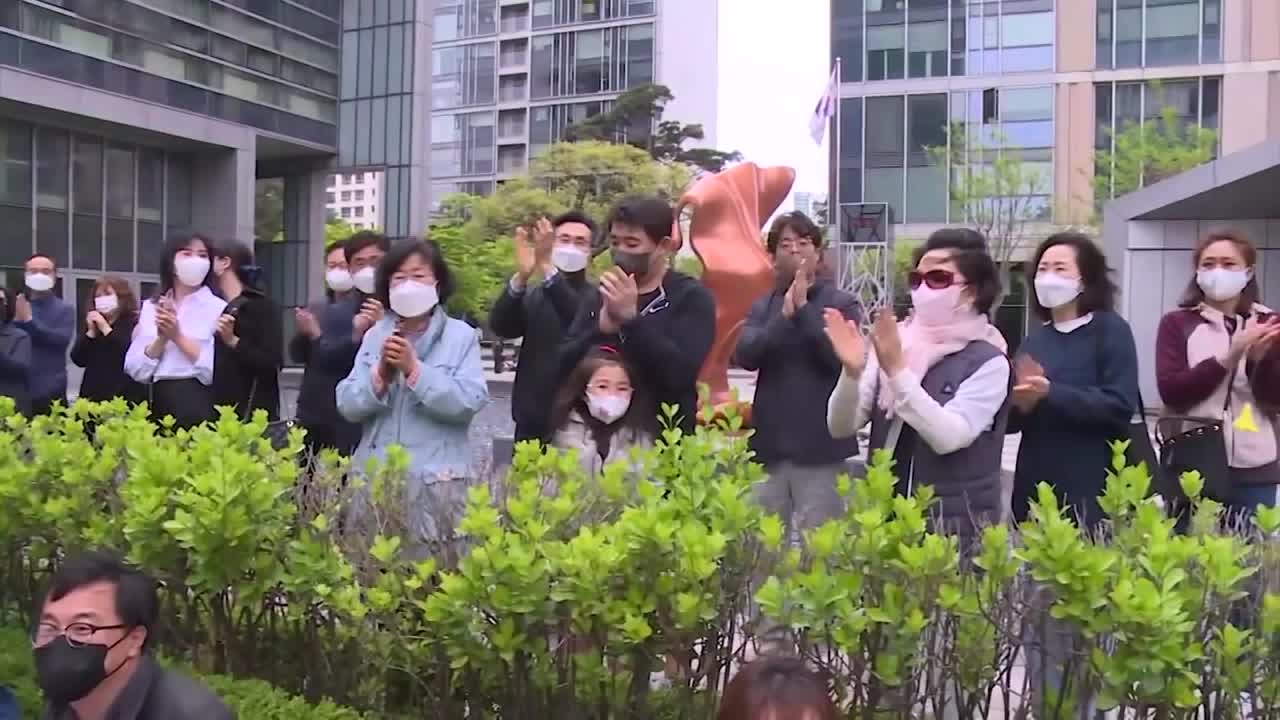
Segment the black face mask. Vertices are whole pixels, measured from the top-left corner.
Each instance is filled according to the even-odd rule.
[[[124,637],[111,645],[87,644],[79,647],[71,645],[64,634],[48,644],[34,649],[34,656],[38,683],[46,698],[55,706],[64,706],[82,699],[123,666],[123,662],[108,674],[104,665],[108,652],[125,639]]]
[[[652,255],[647,253],[635,253],[612,249],[611,254],[612,260],[617,267],[627,274],[639,277],[648,274],[652,263]]]

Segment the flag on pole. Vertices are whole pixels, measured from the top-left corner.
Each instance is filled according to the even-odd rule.
[[[839,93],[839,73],[837,65],[832,72],[825,90],[815,107],[809,122],[809,131],[814,142],[820,145],[824,138],[828,123],[835,114]]]

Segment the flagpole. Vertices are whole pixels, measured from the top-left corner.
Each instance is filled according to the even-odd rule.
[[[834,113],[832,117],[833,126],[831,130],[834,146],[834,180],[832,184],[833,194],[827,199],[828,220],[829,224],[835,227],[836,232],[834,242],[838,244],[843,240],[841,224],[842,212],[840,207],[841,159],[841,126],[840,122],[842,109],[841,91],[842,87],[842,65],[841,58],[837,55],[835,71],[836,81],[835,106]]]

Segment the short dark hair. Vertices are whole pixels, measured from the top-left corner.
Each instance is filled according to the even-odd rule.
[[[409,258],[416,255],[422,258],[430,267],[434,276],[440,305],[444,305],[454,291],[454,278],[437,243],[429,238],[398,243],[383,257],[376,270],[376,279],[375,296],[386,308],[390,308],[389,294],[391,277]]]
[[[1199,285],[1196,273],[1205,252],[1210,245],[1222,241],[1230,242],[1236,246],[1248,267],[1255,272],[1242,290],[1237,305],[1237,312],[1248,313],[1261,299],[1261,293],[1256,277],[1257,250],[1253,243],[1243,231],[1232,228],[1224,228],[1210,231],[1198,242],[1192,257],[1192,276],[1179,302],[1179,306],[1185,308],[1193,308],[1204,302],[1205,296]]]
[[[932,233],[923,245],[913,250],[912,267],[917,267],[925,254],[935,250],[949,250],[953,262],[974,293],[974,310],[983,316],[989,314],[1002,289],[999,271],[989,251],[987,240],[981,233],[969,228],[943,228]]]
[[[1101,249],[1087,236],[1078,232],[1066,231],[1052,234],[1042,242],[1027,269],[1028,302],[1033,314],[1043,322],[1052,321],[1051,311],[1040,303],[1034,288],[1039,265],[1046,251],[1053,247],[1062,245],[1074,248],[1081,281],[1081,292],[1077,301],[1079,315],[1100,311],[1114,311],[1118,289],[1110,276],[1111,270]]]
[[[105,582],[115,586],[115,604],[121,623],[129,628],[142,627],[148,630],[144,649],[150,644],[158,616],[159,606],[156,581],[140,569],[125,562],[120,555],[109,551],[89,551],[67,557],[51,578],[45,597],[46,602],[59,600],[73,591],[94,583]],[[41,610],[37,608],[37,620]]]
[[[253,250],[249,245],[235,240],[231,240],[220,244],[215,248],[210,248],[212,258],[225,258],[230,260],[230,269],[246,288],[257,290],[260,278],[258,273],[252,271],[256,269]]]
[[[160,283],[156,297],[164,294],[173,290],[175,282],[174,260],[178,252],[188,247],[191,242],[199,240],[205,247],[211,262],[217,251],[215,244],[207,237],[197,233],[187,233],[171,236],[165,243],[160,260]],[[214,277],[211,267],[204,280],[203,286],[214,289]]]
[[[588,228],[594,243],[598,230],[597,226],[593,220],[584,212],[577,210],[570,210],[555,217],[551,220],[553,228],[558,228],[562,225],[572,223],[578,223],[584,225]]]
[[[752,662],[743,667],[727,686],[717,713],[717,720],[837,720],[841,717],[827,682],[798,657],[766,657]]]
[[[49,260],[53,265],[56,270],[58,266],[58,262],[56,258],[49,254],[41,252],[36,252],[28,257],[26,261],[24,261],[24,266],[32,260],[39,258],[44,258]]]
[[[351,262],[353,256],[370,246],[378,246],[384,253],[391,251],[391,244],[385,235],[372,230],[362,230],[352,235],[344,241],[344,252],[347,262]]]
[[[17,293],[7,287],[0,287],[0,324],[7,324],[13,321],[15,314],[15,309],[14,304]]]
[[[674,220],[674,210],[668,202],[656,196],[631,196],[620,201],[611,211],[606,222],[606,232],[611,232],[614,225],[620,223],[640,227],[655,244],[661,243],[663,239],[672,236]]]
[[[766,237],[766,248],[770,255],[776,254],[783,232],[789,228],[799,237],[811,240],[817,249],[821,249],[824,241],[822,230],[806,215],[798,210],[793,212],[785,213],[774,220]]]

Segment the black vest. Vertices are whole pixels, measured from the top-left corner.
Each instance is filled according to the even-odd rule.
[[[932,509],[935,526],[965,536],[974,535],[979,527],[999,521],[1002,505],[1002,458],[1009,407],[1009,394],[990,427],[984,431],[969,446],[946,455],[938,455],[911,427],[904,424],[893,452],[899,492],[905,493],[909,486],[925,484],[933,486],[938,501]],[[943,358],[926,373],[921,384],[926,393],[941,405],[946,405],[962,383],[993,358],[1005,357],[1001,351],[987,341],[973,341],[964,348]],[[893,422],[877,404],[873,411],[870,440],[870,452],[884,447]]]

